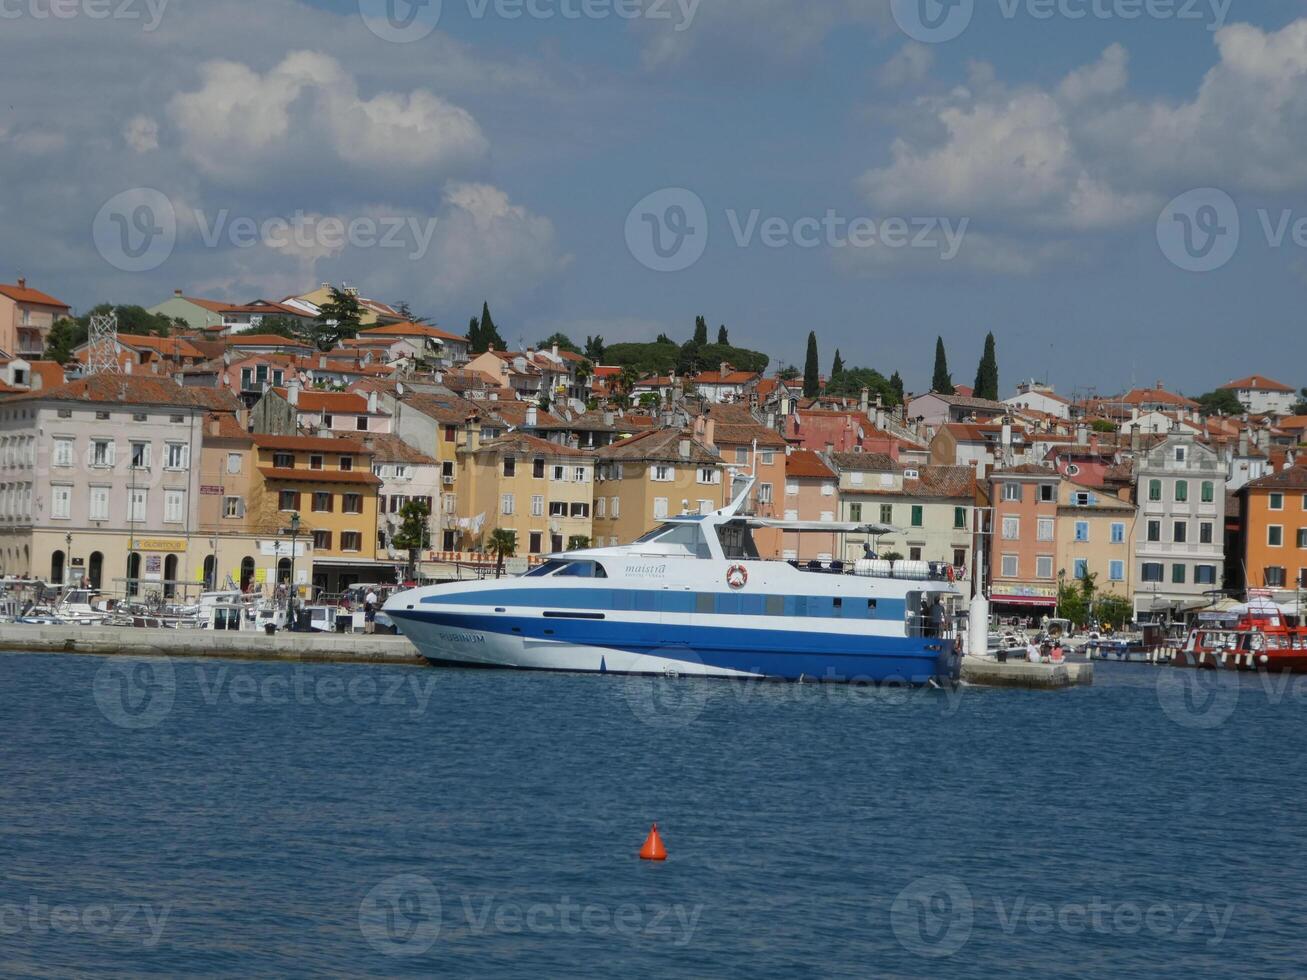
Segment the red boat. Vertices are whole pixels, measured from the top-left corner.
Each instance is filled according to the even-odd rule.
[[[1307,627],[1300,625],[1290,625],[1282,609],[1266,596],[1255,596],[1245,605],[1231,611],[1230,625],[1207,623],[1194,628],[1188,634],[1184,646],[1172,652],[1172,665],[1180,667],[1285,673],[1307,673]]]

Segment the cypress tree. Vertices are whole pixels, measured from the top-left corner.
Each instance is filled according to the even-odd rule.
[[[956,392],[948,368],[947,357],[942,337],[938,337],[937,341],[934,370],[932,384],[932,390],[938,394],[951,395]]]
[[[723,324],[719,328],[717,339],[717,344],[725,346],[729,346],[729,340],[727,328]]]
[[[830,375],[831,380],[833,380],[843,373],[845,369],[839,349],[836,349]]]
[[[890,387],[894,395],[897,400],[896,404],[904,404],[905,398],[904,383],[899,373],[895,370],[889,381]]]
[[[820,380],[818,347],[815,332],[810,332],[808,340],[804,376],[804,396],[810,398],[816,398],[820,393]]]
[[[480,341],[480,326],[478,318],[473,316],[470,320],[467,336],[469,343],[469,348],[473,354],[478,354],[484,352],[484,347]]]
[[[696,319],[696,325],[693,339],[693,343],[697,346],[707,346],[708,342],[708,330],[704,316],[698,316]]]
[[[492,344],[496,350],[502,351],[507,349],[505,344],[498,331],[489,311],[488,302],[484,302],[478,337],[480,348],[477,353],[487,351]]]
[[[996,401],[999,397],[999,378],[996,354],[996,345],[994,336],[991,331],[986,338],[984,349],[977,373],[974,393],[975,397]]]

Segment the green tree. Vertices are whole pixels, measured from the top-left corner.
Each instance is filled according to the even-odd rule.
[[[315,323],[314,335],[319,349],[325,351],[333,349],[343,339],[349,339],[357,336],[361,323],[362,312],[356,296],[352,293],[332,286],[328,300],[319,306],[319,314]]]
[[[469,343],[469,349],[472,354],[476,354],[483,353],[486,348],[481,342],[480,335],[480,323],[477,317],[473,316],[470,320],[466,336]]]
[[[602,363],[605,357],[606,349],[602,335],[595,336],[587,336],[584,351],[584,355],[588,360],[597,365]]]
[[[1292,406],[1291,411],[1294,415],[1307,415],[1307,387],[1300,389],[1299,400]]]
[[[1228,389],[1218,389],[1200,396],[1196,399],[1204,416],[1220,415],[1225,416],[1236,416],[1243,415],[1246,410],[1233,391]]]
[[[889,380],[891,391],[895,399],[892,404],[901,405],[905,403],[905,394],[904,383],[899,373],[895,371]]]
[[[1095,419],[1090,424],[1091,429],[1098,433],[1109,434],[1119,431],[1119,424],[1106,419]]]
[[[808,340],[804,373],[804,395],[808,398],[815,398],[820,394],[821,388],[818,347],[815,332],[810,332]]]
[[[424,501],[412,499],[406,502],[400,510],[401,523],[392,540],[394,547],[408,552],[408,564],[407,579],[416,580],[418,559],[421,550],[430,548],[431,542],[429,522],[430,516],[430,508]]]
[[[549,350],[556,344],[561,352],[568,352],[580,356],[584,352],[567,336],[559,331],[537,343],[537,350]]]
[[[568,551],[577,551],[587,549],[591,547],[591,537],[584,535],[574,535],[569,537],[567,548]]]
[[[497,528],[490,533],[488,544],[490,550],[496,557],[496,578],[502,577],[504,563],[506,558],[513,557],[517,548],[516,531],[509,529]]]
[[[705,346],[709,343],[708,336],[708,328],[706,323],[706,319],[702,316],[698,316],[692,341],[696,346]]]
[[[472,349],[473,354],[483,353],[492,347],[496,350],[502,351],[507,349],[505,344],[491,316],[487,301],[483,303],[483,309],[477,333],[476,342]]]
[[[657,408],[660,404],[661,400],[659,394],[652,392],[648,392],[640,396],[639,405],[642,408]]]
[[[981,360],[978,367],[974,389],[975,397],[995,401],[999,401],[999,374],[996,353],[996,344],[994,336],[991,331],[987,335]]]
[[[718,333],[717,341],[718,345],[729,346],[729,338],[727,329],[724,325],[720,325]]]
[[[305,329],[301,321],[289,316],[278,315],[264,318],[257,328],[253,328],[248,332],[279,336],[289,339],[300,340],[313,339],[305,337]]]
[[[1117,629],[1122,629],[1132,622],[1134,614],[1133,605],[1128,599],[1114,595],[1107,595],[1100,598],[1095,605],[1095,617],[1100,625]]]
[[[829,395],[859,398],[863,389],[867,389],[873,402],[878,394],[883,404],[898,404],[892,386],[888,380],[876,370],[867,368],[846,368],[828,382],[824,392]]]
[[[151,313],[139,305],[115,305],[102,302],[81,316],[74,318],[62,318],[54,323],[47,338],[46,359],[66,363],[72,359],[73,351],[87,342],[91,315],[116,314],[119,333],[125,335],[168,337],[179,325],[184,326],[184,322],[172,319],[162,314]]]
[[[401,301],[395,307],[396,312],[407,322],[421,324],[425,324],[429,323],[429,317],[415,314],[407,301]]]
[[[72,360],[73,350],[86,342],[88,334],[88,326],[79,319],[63,317],[54,322],[47,337],[47,346],[44,358],[64,365]]]
[[[937,340],[934,369],[932,383],[932,391],[945,395],[951,395],[955,393],[955,388],[948,367],[947,356],[943,340],[940,336]]]
[[[839,349],[836,349],[829,378],[833,380],[843,373],[845,369]]]
[[[784,365],[777,371],[777,376],[780,380],[787,381],[793,381],[801,378],[801,371],[794,365]]]

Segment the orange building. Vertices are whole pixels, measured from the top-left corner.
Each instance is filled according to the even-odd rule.
[[[1243,559],[1247,585],[1251,588],[1294,589],[1307,586],[1307,468],[1295,467],[1249,483],[1242,489],[1244,550]]]
[[[989,542],[991,598],[996,615],[1033,618],[1039,615],[1051,615],[1056,607],[1058,594],[1057,538],[1061,474],[1035,463],[995,471],[991,476],[991,497],[993,508],[992,534]]]

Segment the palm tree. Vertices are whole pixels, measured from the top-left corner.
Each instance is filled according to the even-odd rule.
[[[496,578],[500,578],[502,574],[505,558],[514,556],[516,547],[516,532],[509,529],[498,528],[491,532],[488,543],[491,551],[496,555]]]

